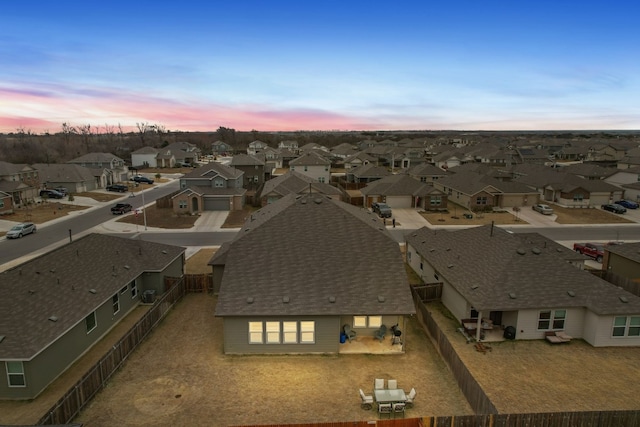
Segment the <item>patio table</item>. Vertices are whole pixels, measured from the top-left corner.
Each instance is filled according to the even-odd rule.
[[[407,400],[406,395],[403,389],[375,389],[374,392],[376,402],[383,403],[404,402]]]

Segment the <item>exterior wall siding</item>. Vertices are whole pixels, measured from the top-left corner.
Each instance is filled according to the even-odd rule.
[[[640,264],[629,259],[618,255],[613,253],[609,253],[608,264],[608,268],[615,274],[632,280],[636,280],[640,279]]]
[[[337,353],[339,349],[341,328],[340,317],[336,316],[306,317],[298,316],[284,317],[225,317],[223,322],[224,346],[224,354],[285,354],[308,353]],[[248,329],[250,321],[315,321],[315,343],[311,344],[249,344],[249,333]]]
[[[613,332],[614,318],[617,317],[613,315],[607,316],[598,316],[592,313],[589,314],[594,318],[590,320],[594,327],[593,341],[588,342],[595,347],[611,346],[620,347],[640,346],[640,337],[613,337]]]

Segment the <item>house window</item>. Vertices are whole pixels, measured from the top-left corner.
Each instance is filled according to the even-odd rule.
[[[627,336],[632,337],[636,337],[640,336],[640,316],[620,316],[614,318],[613,332],[612,335],[614,337],[622,337]]]
[[[308,166],[304,166],[304,171],[308,171]]]
[[[311,344],[315,342],[315,321],[300,321],[300,343],[311,343]]]
[[[411,260],[411,252],[409,251],[407,251],[407,260],[410,264]]]
[[[287,344],[288,343],[297,343],[297,322],[284,321],[282,325],[283,339],[283,343]]]
[[[318,182],[323,183],[325,183],[325,177],[319,177],[318,180]]]
[[[326,165],[324,170],[326,171],[329,171],[329,167],[327,166]]]
[[[249,344],[263,344],[263,327],[262,322],[249,322]]]
[[[0,208],[4,208],[5,204],[4,205],[4,200],[2,199],[0,199]]]
[[[538,330],[559,330],[564,329],[564,326],[566,318],[566,310],[551,310],[547,311],[543,311],[539,312],[538,325]]]
[[[280,343],[280,322],[275,322],[271,321],[266,323],[266,342],[270,344],[275,344]]]
[[[122,289],[121,287],[120,293],[122,294],[126,293],[127,289],[128,291],[128,286],[125,285]]]
[[[421,260],[420,265],[420,270],[423,271],[423,263]]]
[[[430,205],[433,206],[438,206],[442,204],[442,197],[440,196],[431,196],[430,199]]]
[[[117,292],[116,294],[114,294],[112,298],[113,314],[115,314],[119,312],[120,311],[119,296]]]
[[[214,182],[214,186],[217,188],[221,188],[224,187],[224,181],[222,180],[215,180]]]
[[[85,319],[85,323],[86,329],[87,334],[94,330],[97,326],[97,321],[95,312],[91,312]]]
[[[427,177],[420,177],[420,182],[425,183],[427,182]]]
[[[25,378],[23,362],[21,361],[5,361],[9,387],[26,387],[26,382]]]
[[[374,328],[379,328],[382,323],[382,316],[354,316],[353,325],[354,328],[367,328],[365,327]]]
[[[487,197],[485,196],[481,197],[477,197],[476,200],[476,204],[479,205],[486,205],[487,203]]]
[[[179,208],[182,209],[186,209],[188,205],[187,201],[183,200],[180,200],[179,203]]]
[[[291,171],[295,171],[295,166],[290,166]],[[640,182],[640,179],[639,180]]]
[[[130,283],[130,290],[132,298],[132,299],[136,297],[137,295],[137,285],[135,279],[134,281]]]
[[[574,194],[573,199],[573,201],[580,202],[582,202],[584,197],[583,194]]]

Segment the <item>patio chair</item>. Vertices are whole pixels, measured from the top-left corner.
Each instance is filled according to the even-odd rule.
[[[407,394],[405,403],[407,407],[412,407],[417,393],[415,389],[416,388],[412,388],[408,395]]]
[[[556,330],[555,335],[563,341],[566,342],[570,342],[573,337],[570,336],[563,331],[557,331]]]
[[[406,406],[404,402],[395,402],[397,403],[393,403],[393,407],[394,419],[396,415],[401,413],[403,418],[404,418],[405,410],[405,406]]]
[[[375,332],[375,338],[382,342],[386,334],[387,330],[387,329],[386,325],[382,324],[379,329]]]
[[[393,412],[393,407],[392,403],[379,403],[378,406],[378,412],[381,417],[383,416],[381,415],[387,414],[391,419],[392,410]]]
[[[373,396],[369,395],[365,395],[365,394],[362,389],[359,389],[360,396],[362,401],[361,402],[361,407],[368,410],[372,409],[372,406],[374,402]]]
[[[374,389],[378,390],[383,389],[384,389],[384,379],[382,379],[376,378],[374,381]]]
[[[355,339],[357,334],[356,331],[351,330],[351,329],[350,325],[346,324],[343,327],[343,331],[346,337],[351,343],[352,339]]]
[[[397,380],[393,379],[389,379],[388,382],[387,388],[390,389],[397,389]]]

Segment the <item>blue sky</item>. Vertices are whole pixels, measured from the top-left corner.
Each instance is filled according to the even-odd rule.
[[[0,131],[59,132],[62,122],[78,125],[135,127],[136,123],[159,124],[170,130],[214,130],[221,126],[244,130],[383,130],[414,129],[503,130],[640,129],[640,27],[636,21],[640,7],[633,2],[561,1],[509,2],[505,1],[411,2],[386,3],[353,1],[298,2],[278,1],[195,2],[131,2],[28,1],[4,3],[0,17]]]

